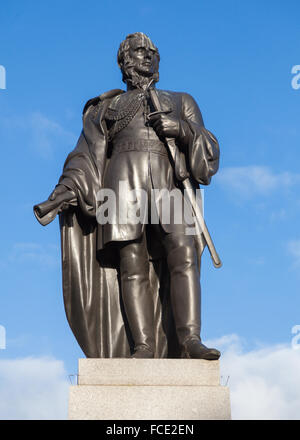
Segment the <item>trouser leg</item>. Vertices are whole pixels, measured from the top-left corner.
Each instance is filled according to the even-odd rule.
[[[145,233],[140,239],[121,245],[119,252],[120,258],[120,269],[122,297],[127,318],[134,342],[135,348],[135,352],[140,352],[145,350],[150,353],[144,357],[153,357],[154,349],[154,310],[153,299],[151,295],[149,275],[149,264],[145,238]]]

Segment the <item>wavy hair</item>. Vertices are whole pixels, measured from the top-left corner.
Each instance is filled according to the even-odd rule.
[[[159,72],[158,72],[160,57],[159,52],[157,48],[153,43],[150,38],[143,33],[138,32],[131,34],[127,35],[126,39],[121,42],[118,52],[117,57],[118,64],[121,70],[122,74],[122,78],[123,82],[127,83],[131,83],[131,85],[136,86],[141,82],[141,75],[134,71],[134,66],[132,63],[132,59],[129,54],[130,44],[131,39],[140,38],[147,40],[150,48],[155,52],[156,58],[155,66],[155,70],[151,78],[155,83],[159,81]]]

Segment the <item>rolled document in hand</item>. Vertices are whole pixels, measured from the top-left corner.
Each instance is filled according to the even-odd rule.
[[[75,201],[74,197],[74,193],[70,191],[65,192],[57,195],[55,199],[51,201],[52,200],[47,200],[41,203],[34,206],[33,209],[35,215],[38,221],[44,226],[48,224],[53,221],[61,207],[62,207],[63,203],[69,203]]]

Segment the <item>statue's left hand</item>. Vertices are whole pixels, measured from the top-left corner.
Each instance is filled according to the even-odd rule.
[[[170,117],[165,114],[154,114],[149,117],[150,121],[151,126],[152,125],[156,132],[159,137],[177,138],[179,136],[180,132],[180,120],[176,118]]]

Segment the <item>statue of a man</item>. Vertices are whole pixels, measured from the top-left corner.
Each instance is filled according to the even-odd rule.
[[[164,221],[160,202],[155,204],[158,221],[151,222],[150,215],[153,190],[178,191],[183,201],[183,193],[165,141],[169,138],[175,139],[180,161],[187,169],[192,186],[196,190],[200,184],[207,185],[218,169],[219,149],[217,139],[204,127],[200,110],[192,97],[185,93],[156,90],[163,112],[156,111],[148,93],[158,80],[159,52],[150,39],[142,33],[129,34],[121,44],[118,53],[118,61],[127,90],[112,90],[88,101],[83,110],[83,129],[76,148],[68,156],[59,182],[47,201],[34,207],[36,217],[44,225],[51,222],[59,212],[62,244],[63,290],[67,318],[80,345],[87,357],[129,357],[137,358],[182,357],[215,360],[220,356],[219,351],[202,344],[200,336],[200,259],[205,243],[199,248],[193,235],[187,234],[188,223],[184,217],[180,223],[175,221],[176,205],[170,204],[170,217]],[[99,193],[103,188],[114,192],[119,210],[124,210],[132,203],[131,190],[143,190],[148,196],[149,210],[143,220],[100,222],[97,213],[101,204]],[[120,182],[128,189],[121,192]]]

